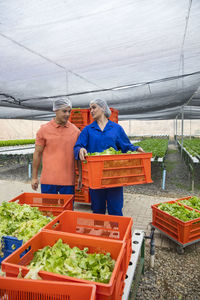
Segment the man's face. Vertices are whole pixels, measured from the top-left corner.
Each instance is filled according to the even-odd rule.
[[[66,124],[69,118],[71,111],[71,107],[66,107],[61,109],[60,109],[56,111],[56,121],[60,124]]]

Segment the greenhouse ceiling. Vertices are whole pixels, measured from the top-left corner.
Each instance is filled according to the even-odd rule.
[[[119,109],[119,119],[144,119],[148,120],[165,119],[172,119],[184,112],[184,119],[200,119],[200,113],[200,54],[200,0],[103,0],[99,1],[89,0],[82,1],[74,0],[36,0],[32,1],[26,0],[0,0],[0,118],[47,120],[52,117],[52,103],[54,99],[66,95],[70,98],[74,107],[87,108],[91,99],[100,98],[107,100],[109,106]]]

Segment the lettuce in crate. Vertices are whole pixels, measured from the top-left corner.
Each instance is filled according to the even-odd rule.
[[[3,254],[2,250],[3,246],[2,237],[7,236],[15,237],[20,240],[23,240],[23,244],[24,243],[41,230],[42,226],[43,227],[53,219],[53,216],[49,217],[44,216],[40,210],[36,207],[32,207],[26,204],[21,205],[16,202],[2,202],[0,209],[0,254],[3,258]]]

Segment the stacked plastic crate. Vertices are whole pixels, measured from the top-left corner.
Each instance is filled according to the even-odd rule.
[[[2,262],[2,269],[8,277],[17,277],[20,271],[21,276],[24,277],[28,272],[27,266],[34,256],[34,252],[48,245],[53,246],[60,237],[63,242],[68,244],[71,248],[75,246],[81,249],[88,248],[88,253],[105,253],[109,252],[115,261],[115,265],[110,279],[108,283],[103,283],[91,281],[41,270],[38,274],[44,281],[59,282],[57,283],[63,282],[94,285],[96,289],[96,300],[121,300],[123,292],[126,273],[132,252],[131,240],[132,236],[132,218],[119,216],[101,215],[81,212],[69,211],[65,211],[52,221],[30,240],[18,249],[11,255]],[[77,289],[77,300],[81,295],[78,294],[78,286]]]
[[[72,109],[71,114],[69,120],[71,122],[74,124],[81,130],[86,126],[92,123],[94,120],[91,115],[89,109]],[[84,203],[91,203],[89,192],[89,187],[87,186],[83,183],[82,189],[80,191],[77,187],[77,176],[76,174],[75,192],[75,196],[74,200],[75,202]],[[114,109],[115,108],[110,108],[111,110],[111,115],[109,119],[114,122],[118,123],[118,110]],[[76,172],[77,174],[77,170],[76,168]]]

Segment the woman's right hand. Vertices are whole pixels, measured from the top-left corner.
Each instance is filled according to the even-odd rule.
[[[79,157],[81,161],[84,161],[87,155],[87,150],[85,148],[81,148],[79,152]]]

